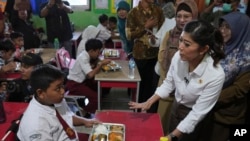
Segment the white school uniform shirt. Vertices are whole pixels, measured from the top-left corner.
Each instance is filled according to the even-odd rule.
[[[40,104],[34,97],[33,98],[30,102],[28,107],[24,113],[20,123],[19,128],[17,135],[20,140],[23,141],[38,141],[36,140],[43,141],[47,140],[60,141],[78,141],[78,138],[76,130],[74,129],[72,115],[73,117],[74,113],[70,111],[69,107],[67,105],[66,101],[64,100],[60,103],[55,105],[55,106],[48,106]],[[58,119],[56,115],[55,107],[58,111],[62,117],[73,130],[75,130],[76,135],[76,139],[73,140],[69,139],[69,138],[64,130],[62,125]]]
[[[162,98],[167,98],[172,91],[175,90],[175,98],[178,104],[181,104],[192,109],[186,117],[181,121],[177,127],[177,129],[184,133],[191,133],[194,129],[198,122],[202,120],[207,113],[212,109],[218,99],[220,92],[221,92],[225,77],[224,69],[218,63],[216,68],[213,65],[213,60],[210,55],[206,55],[201,62],[195,69],[194,71],[189,73],[189,65],[187,61],[182,61],[178,50],[175,54],[173,58],[166,78],[161,86],[157,88],[155,93]]]
[[[100,33],[98,35],[97,39],[101,40],[103,42],[107,40],[111,37],[111,31],[110,31],[105,27],[101,24],[99,24],[98,23],[97,28],[100,29]]]
[[[157,32],[155,35],[156,39],[155,38],[155,43],[153,44],[149,38],[149,42],[150,46],[155,47],[159,47],[161,44],[163,38],[165,37],[166,33],[167,32],[175,27],[176,23],[176,22],[175,18],[170,18],[172,19],[166,18],[165,18],[164,22],[161,27]]]
[[[82,33],[82,38],[77,48],[77,55],[78,57],[80,53],[84,50],[85,50],[85,45],[88,40],[94,38],[96,38],[100,32],[100,31],[101,30],[96,27],[92,25],[89,25]]]
[[[80,54],[76,59],[75,63],[71,69],[69,71],[68,77],[67,75],[68,80],[72,80],[76,82],[81,83],[85,80],[88,73],[92,71],[92,69],[90,63],[90,57],[86,50],[83,50]]]

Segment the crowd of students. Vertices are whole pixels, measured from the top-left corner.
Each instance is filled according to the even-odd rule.
[[[119,33],[122,43],[122,48],[128,56],[134,58],[141,78],[138,102],[129,101],[128,108],[160,114],[164,129],[164,134],[172,141],[229,141],[230,125],[250,123],[247,117],[249,112],[250,74],[250,35],[249,2],[244,4],[239,0],[226,1],[222,0],[212,0],[201,8],[197,0],[172,0],[160,1],[159,5],[154,4],[154,0],[141,0],[133,9],[126,1],[122,1],[117,4],[117,17],[102,14],[98,17],[99,21],[98,26],[90,25],[82,31],[82,39],[78,47],[75,64],[69,70],[66,83],[63,73],[55,67],[48,65],[44,65],[40,57],[29,52],[29,47],[25,47],[27,36],[19,30],[10,34],[10,38],[0,41],[0,73],[14,71],[17,63],[10,61],[13,56],[22,63],[21,67],[22,77],[19,81],[21,87],[20,97],[15,97],[16,92],[8,95],[10,101],[25,101],[30,103],[22,118],[18,133],[19,139],[24,140],[32,139],[51,140],[78,140],[74,126],[81,125],[90,126],[101,122],[94,119],[81,118],[70,111],[63,97],[66,89],[72,95],[83,95],[89,98],[90,104],[84,109],[93,114],[97,108],[97,84],[93,78],[100,71],[102,66],[111,63],[110,59],[101,60],[98,58],[103,48],[109,47],[115,35],[115,28]],[[49,42],[52,47],[55,36],[59,38],[61,46],[70,46],[69,41],[72,37],[69,24],[68,13],[73,13],[69,3],[55,0],[49,0],[41,5],[40,17],[45,17]],[[29,16],[27,6],[25,10],[17,7],[13,10],[19,10],[19,20],[27,20]],[[61,125],[61,117],[67,123],[73,134],[69,134]],[[59,17],[63,17],[65,22],[61,27]],[[109,89],[103,89],[102,93],[109,93]],[[245,10],[239,10],[239,5],[244,6]],[[3,38],[5,29],[0,27]],[[223,9],[223,5],[229,5],[229,7]],[[10,17],[16,17],[13,12]]]

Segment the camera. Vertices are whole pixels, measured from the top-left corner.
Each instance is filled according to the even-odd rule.
[[[12,80],[13,81],[8,81],[0,82],[2,85],[6,85],[6,92],[8,93],[12,93],[18,91],[20,91],[20,87],[18,83],[17,85],[17,82]]]

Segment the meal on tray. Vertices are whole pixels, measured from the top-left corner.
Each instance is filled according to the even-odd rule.
[[[116,58],[120,57],[120,53],[119,50],[115,49],[104,49],[103,52],[104,57],[107,58]]]
[[[116,61],[111,61],[109,64],[105,65],[102,66],[102,70],[105,71],[116,71],[122,68],[121,67],[118,63],[114,62]]]
[[[89,141],[125,141],[125,125],[121,124],[111,123],[103,123],[94,126],[91,133],[89,137]]]

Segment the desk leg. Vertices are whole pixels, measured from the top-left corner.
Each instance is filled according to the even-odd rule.
[[[101,110],[101,102],[100,104],[101,92],[100,81],[98,81],[98,110]]]
[[[138,101],[139,97],[139,94],[140,82],[137,82],[136,95],[136,101],[138,104],[139,99]],[[137,110],[136,108],[135,112],[139,111]]]

